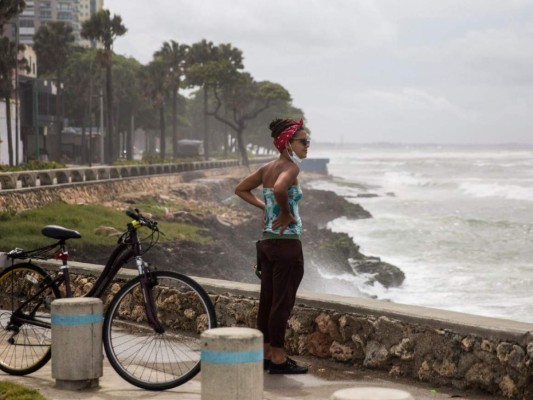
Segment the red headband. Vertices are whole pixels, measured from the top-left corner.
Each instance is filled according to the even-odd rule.
[[[273,141],[276,148],[281,152],[285,149],[286,144],[289,142],[292,137],[296,132],[298,130],[303,126],[303,121],[301,117],[298,123],[297,121],[291,120],[292,124],[278,135]]]

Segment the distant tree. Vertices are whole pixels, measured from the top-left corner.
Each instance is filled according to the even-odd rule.
[[[177,158],[178,145],[177,118],[177,98],[182,78],[185,76],[187,59],[190,48],[188,45],[179,44],[173,40],[166,42],[164,42],[160,50],[154,54],[154,59],[160,59],[167,68],[167,80],[170,88],[172,100],[172,126],[173,132],[172,137],[173,153],[173,157]]]
[[[209,158],[210,154],[210,143],[208,119],[210,114],[208,111],[208,102],[210,90],[219,85],[227,72],[236,71],[243,68],[242,57],[242,51],[231,46],[231,44],[222,44],[218,46],[214,46],[212,42],[207,42],[205,39],[200,42],[192,45],[189,54],[187,77],[188,86],[199,86],[203,88],[204,110],[204,136],[205,158]]]
[[[54,76],[57,88],[56,97],[56,105],[55,126],[58,137],[58,154],[61,154],[62,148],[62,137],[64,110],[61,106],[62,94],[62,84],[63,72],[72,53],[75,40],[72,27],[61,21],[51,21],[46,24],[41,26],[34,36],[34,48],[39,61],[38,76]]]
[[[208,110],[208,93],[209,85],[212,83],[209,78],[209,65],[214,62],[216,62],[216,49],[213,43],[204,39],[200,42],[193,44],[189,53],[187,78],[189,86],[198,86],[202,87],[204,96],[204,116],[203,120],[204,124],[204,155],[205,159],[208,159],[210,155],[209,140],[209,126],[207,108]]]
[[[82,49],[84,50],[74,52],[70,58],[64,71],[64,76],[65,88],[63,93],[65,100],[65,108],[66,116],[77,124],[82,127],[82,162],[86,162],[93,159],[93,154],[98,150],[88,146],[85,134],[85,127],[93,127],[97,125],[98,112],[99,108],[99,96],[104,84],[101,70],[96,59],[97,54],[95,49]]]
[[[8,22],[14,17],[21,13],[24,9],[26,5],[24,0],[2,0],[0,3],[0,33],[3,29],[4,25]]]
[[[214,94],[216,105],[214,111],[208,113],[225,124],[235,131],[237,139],[238,148],[243,164],[248,166],[249,164],[244,134],[248,121],[253,120],[261,113],[275,105],[286,104],[291,101],[289,92],[279,84],[266,81],[262,82],[257,82],[252,78],[250,74],[226,70],[225,79],[221,80],[223,84],[214,87]],[[229,116],[222,115],[221,111],[223,103],[229,112]]]
[[[107,144],[105,147],[107,151],[106,162],[111,163],[116,159],[117,155],[113,145],[114,140],[113,127],[113,95],[112,72],[112,47],[116,37],[124,35],[128,29],[122,23],[122,18],[115,14],[111,19],[110,11],[103,9],[96,13],[88,20],[83,23],[81,34],[86,39],[97,41],[103,43],[104,49],[99,53],[102,64],[106,71],[106,107],[107,111],[106,116],[106,140]]]
[[[246,131],[246,138],[249,143],[255,145],[257,149],[262,148],[270,152],[276,152],[273,143],[268,127],[271,121],[277,118],[290,118],[296,120],[300,118],[305,118],[304,111],[294,106],[289,102],[278,102],[262,112],[257,118],[248,121]]]
[[[13,141],[11,121],[11,97],[14,89],[13,80],[14,72],[16,67],[22,68],[26,67],[26,60],[24,59],[17,62],[18,52],[24,50],[24,46],[22,45],[17,46],[14,42],[9,41],[8,37],[0,37],[0,97],[4,99],[6,110],[6,120],[8,147],[8,151],[9,165],[14,165],[13,148]]]
[[[140,73],[142,66],[136,59],[119,55],[113,55],[113,66],[115,87],[113,103],[115,104],[116,127],[122,138],[122,142],[123,146],[121,150],[125,150],[126,159],[133,160],[133,119],[135,114],[140,110],[146,107],[147,102],[143,95],[143,89],[140,77]]]
[[[151,101],[153,108],[159,112],[160,145],[160,156],[161,160],[164,160],[166,152],[165,118],[165,93],[166,89],[165,80],[160,78],[165,76],[166,66],[161,60],[155,59],[141,70],[141,74],[145,97]]]

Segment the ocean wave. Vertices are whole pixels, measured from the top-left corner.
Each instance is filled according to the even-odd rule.
[[[415,173],[403,172],[387,172],[384,174],[384,178],[388,183],[389,185],[400,186],[413,186],[422,187],[435,186],[439,184],[437,182],[423,175]]]
[[[486,183],[466,182],[459,185],[459,189],[464,193],[470,196],[478,198],[498,197],[510,200],[533,201],[533,191],[531,187],[527,187],[515,185],[509,185],[494,183]]]
[[[317,266],[317,271],[322,279],[330,283],[329,288],[324,291],[334,294],[345,295],[353,295],[353,289],[356,289],[359,294],[365,296],[376,298],[381,298],[386,293],[387,289],[378,282],[372,279],[375,274],[361,273],[356,274],[344,273],[335,273],[327,271]],[[368,282],[372,280],[374,282],[371,286]]]

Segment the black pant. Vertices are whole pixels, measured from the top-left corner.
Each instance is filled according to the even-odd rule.
[[[261,265],[261,289],[258,316],[258,329],[264,334],[264,341],[274,347],[284,347],[284,342],[286,325],[295,302],[297,289],[303,277],[304,269],[304,261],[301,241],[296,239],[268,239],[260,241],[258,254]]]

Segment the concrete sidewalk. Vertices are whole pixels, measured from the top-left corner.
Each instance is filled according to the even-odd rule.
[[[335,391],[346,388],[360,386],[373,386],[393,388],[406,391],[412,394],[415,400],[441,400],[453,398],[457,399],[480,400],[504,400],[501,397],[469,392],[464,392],[451,388],[437,388],[414,381],[403,379],[392,379],[385,373],[367,370],[353,371],[345,371],[341,364],[305,357],[294,357],[300,362],[310,365],[310,373],[306,375],[283,376],[264,374],[264,400],[327,400]],[[104,358],[104,375],[100,380],[100,387],[93,390],[80,392],[55,389],[55,380],[51,378],[51,362],[35,373],[24,377],[17,377],[4,374],[0,375],[0,379],[16,382],[23,385],[37,389],[49,400],[96,400],[143,399],[147,400],[156,399],[201,400],[201,379],[200,375],[191,381],[177,388],[161,392],[146,391],[132,386],[117,375],[108,362]]]

